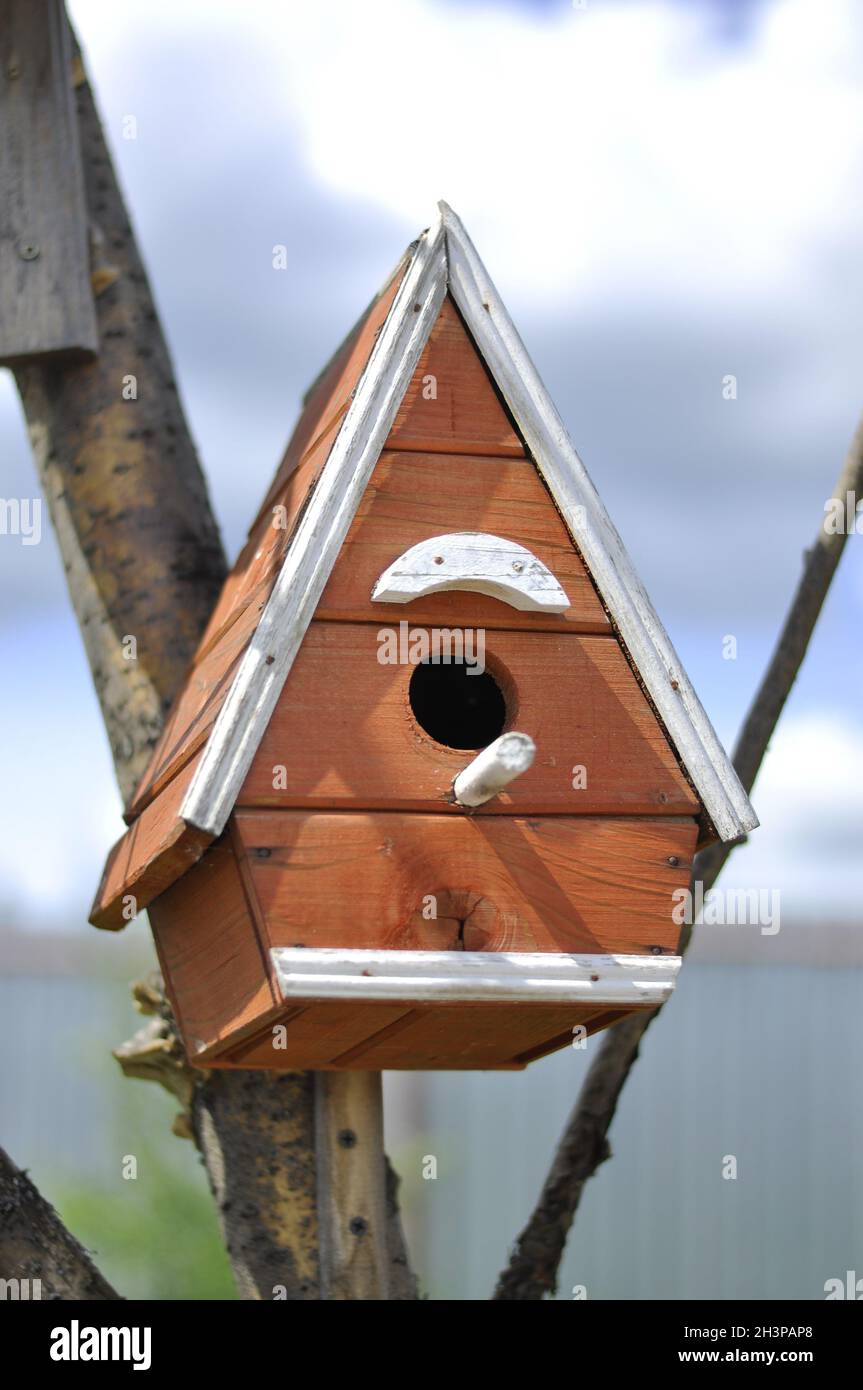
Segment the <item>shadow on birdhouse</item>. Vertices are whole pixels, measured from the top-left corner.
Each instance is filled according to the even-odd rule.
[[[679,964],[674,891],[687,887],[696,846],[741,837],[758,821],[485,270],[458,219],[443,204],[440,219],[418,240],[311,389],[288,450],[209,623],[186,681],[128,811],[129,828],[109,858],[91,919],[112,929],[147,907],[165,976],[190,1059],[200,1065],[273,1069],[516,1068],[669,996]]]

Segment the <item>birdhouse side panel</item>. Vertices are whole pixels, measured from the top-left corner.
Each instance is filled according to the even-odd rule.
[[[266,952],[277,946],[432,951],[555,952],[598,954],[674,954],[681,929],[674,919],[674,892],[688,885],[697,828],[692,818],[451,817],[397,813],[245,812],[234,814],[235,841]]]
[[[231,845],[225,837],[210,849],[201,862],[150,905],[149,917],[168,992],[191,1062],[228,1039],[236,1040],[249,1031],[257,1031],[266,1020],[280,1011],[281,999],[277,999],[270,977],[269,963],[262,950]]]

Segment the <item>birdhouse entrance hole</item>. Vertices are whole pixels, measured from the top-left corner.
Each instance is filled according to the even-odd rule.
[[[487,746],[503,732],[507,716],[506,702],[499,684],[488,671],[479,672],[464,662],[441,663],[431,660],[417,665],[410,680],[409,691],[410,705],[417,722],[437,742],[451,748],[462,750],[478,750]]]

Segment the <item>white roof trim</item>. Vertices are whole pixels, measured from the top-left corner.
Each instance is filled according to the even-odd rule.
[[[758,825],[757,817],[634,570],[632,564],[501,301],[458,217],[442,202],[438,221],[420,238],[318,482],[290,544],[281,571],[217,719],[179,814],[186,822],[215,837],[223,831],[351,523],[447,291],[451,293],[579,549],[635,667],[721,840],[737,839]]]
[[[181,806],[180,815],[185,822],[217,837],[223,831],[340,550],[444,298],[447,280],[443,227],[441,219],[420,238],[316,486],[290,544],[278,578],[212,730],[206,749]]]
[[[681,965],[681,956],[600,955],[529,952],[509,953],[484,952],[297,948],[276,947],[269,952],[284,1000],[320,1000],[433,1002],[618,1005],[656,1007],[670,997]]]
[[[758,819],[733,768],[632,565],[624,547],[513,324],[458,217],[444,204],[440,205],[446,231],[449,289],[578,547],[614,623],[721,840],[734,840],[756,827]]]

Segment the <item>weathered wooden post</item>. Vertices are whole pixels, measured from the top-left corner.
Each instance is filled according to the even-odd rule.
[[[0,0],[0,108],[3,114],[3,136],[0,145],[0,364],[11,365],[52,357],[87,358],[97,351],[98,339],[90,276],[89,237],[78,127],[70,79],[71,47],[63,0]]]

